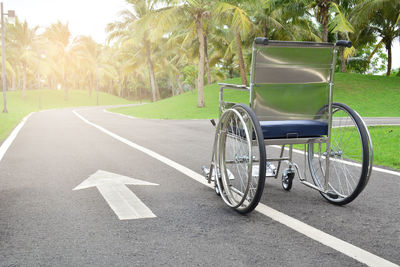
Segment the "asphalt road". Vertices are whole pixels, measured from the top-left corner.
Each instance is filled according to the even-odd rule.
[[[214,191],[161,161],[114,138],[77,117],[71,109],[36,112],[27,121],[0,163],[0,266],[7,266],[206,266],[364,266],[361,262],[302,234],[258,212],[242,216],[226,206]],[[366,189],[355,201],[344,207],[337,207],[328,203],[316,192],[295,182],[291,192],[282,191],[280,181],[268,179],[261,202],[266,205],[353,245],[396,264],[400,264],[400,196],[400,177],[389,173],[374,171]],[[214,128],[207,120],[174,121],[133,119],[104,112],[100,107],[78,111],[83,118],[127,140],[157,153],[198,173],[202,164],[208,165],[211,156]],[[110,172],[154,183],[160,186],[127,185],[157,217],[133,220],[120,220],[96,188],[72,190],[99,170]]]

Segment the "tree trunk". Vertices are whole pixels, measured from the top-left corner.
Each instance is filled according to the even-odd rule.
[[[345,48],[341,46],[340,48],[339,46],[340,63],[340,72],[346,72],[346,61],[344,53],[345,49]],[[338,33],[338,36],[337,36],[339,40],[343,40],[344,38],[344,36],[340,33]]]
[[[346,60],[344,54],[345,47],[344,49],[344,47],[340,47],[339,50],[341,63],[340,68],[340,72],[344,73],[345,71],[346,73]]]
[[[124,78],[121,83],[118,84],[118,88],[117,95],[120,97],[121,96],[122,86],[123,88]]]
[[[63,72],[63,80],[62,85],[64,88],[64,94],[65,92],[64,96],[64,100],[67,101],[68,101],[69,97],[68,96],[68,89],[65,83],[66,77],[66,75],[64,71]]]
[[[392,62],[392,51],[391,42],[388,42],[386,45],[386,47],[388,54],[387,71],[386,76],[390,76],[391,72]]]
[[[146,55],[147,63],[149,71],[151,87],[152,91],[152,101],[154,102],[160,99],[159,91],[155,76],[153,64],[151,58],[150,46],[150,42],[146,40],[145,41]]]
[[[241,39],[240,32],[238,31],[236,31],[236,40],[238,51],[239,68],[241,77],[242,84],[248,86],[248,82],[247,80],[245,66],[242,51]]]
[[[322,42],[328,42],[328,29],[329,15],[328,13],[330,4],[330,0],[323,0],[318,3],[318,4],[320,16],[320,21],[322,29]]]
[[[92,95],[94,81],[93,83],[94,80],[93,77],[93,74],[90,75],[89,84],[89,94],[90,98]]]
[[[99,87],[98,74],[98,70],[96,66],[96,104],[99,105]]]
[[[205,63],[207,78],[207,84],[210,85],[211,83],[210,67],[209,64],[208,51],[207,46],[208,48],[208,31],[206,31],[206,33],[204,37],[205,57]]]
[[[233,72],[234,72],[233,68],[229,68],[229,78],[233,78]]]
[[[23,67],[23,79],[22,92],[22,96],[24,100],[26,96],[26,64],[24,64]]]
[[[263,31],[263,35],[266,39],[268,36],[268,30],[266,20],[263,20],[263,27],[262,25]]]
[[[16,76],[14,73],[12,76],[12,87],[15,92],[17,88],[17,81]]]
[[[204,95],[204,76],[205,58],[204,51],[205,53],[205,48],[203,31],[202,26],[202,13],[198,12],[196,16],[196,25],[197,35],[199,43],[199,52],[198,73],[197,85],[198,93],[198,100],[197,107],[201,108],[205,106]]]
[[[184,93],[182,85],[180,79],[179,75],[177,78],[177,84],[181,95],[182,94]]]
[[[173,78],[169,78],[169,82],[171,86],[171,90],[172,96],[175,96],[175,87],[176,85],[174,83]]]

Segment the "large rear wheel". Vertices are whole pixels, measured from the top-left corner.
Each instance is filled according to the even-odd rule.
[[[216,179],[221,196],[228,205],[241,213],[247,213],[253,210],[258,204],[262,194],[265,182],[266,158],[262,131],[258,120],[252,110],[246,105],[239,104],[225,111],[221,118],[221,126],[219,132],[218,149],[217,158],[220,169],[220,179]]]
[[[328,152],[326,144],[310,144],[308,147],[308,160],[312,178],[316,186],[323,188],[327,184],[327,193],[321,193],[323,197],[331,203],[338,205],[343,205],[351,202],[360,194],[367,184],[370,176],[372,165],[372,145],[368,130],[360,116],[356,112],[346,105],[341,103],[332,103],[332,118],[333,116],[330,144],[330,149]],[[329,152],[329,173],[328,181],[325,180],[326,172],[327,156]],[[321,112],[327,112],[327,108]]]

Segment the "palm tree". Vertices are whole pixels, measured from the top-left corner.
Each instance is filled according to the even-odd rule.
[[[98,88],[99,70],[101,63],[100,58],[102,51],[102,47],[97,43],[89,36],[79,36],[73,40],[73,45],[71,51],[74,51],[80,61],[80,63],[84,65],[88,75],[91,79],[92,83],[91,82],[89,92],[91,96],[93,85],[96,87],[96,91],[98,94]]]
[[[308,37],[305,39],[316,40],[320,39],[323,42],[328,42],[329,33],[331,33],[337,28],[348,28],[350,24],[346,15],[342,13],[342,8],[338,8],[339,5],[340,7],[347,6],[353,6],[352,2],[357,2],[357,0],[301,0],[281,1],[275,2],[271,0],[264,0],[268,3],[267,7],[271,9],[274,5],[278,7],[277,10],[282,12],[277,17],[278,21],[290,28],[295,29],[292,33],[296,38],[301,37]],[[311,17],[314,17],[319,24],[321,28],[319,36],[315,36],[312,24]],[[287,36],[292,34],[286,34]]]
[[[394,40],[400,38],[400,0],[364,0],[354,9],[353,16],[353,21],[358,27],[362,27],[382,38],[371,55],[370,56],[371,58],[381,45],[384,45],[387,51],[388,58],[386,75],[390,76],[392,64],[392,45]]]
[[[156,5],[158,1],[156,0],[127,0],[127,2],[131,4],[134,11],[125,10],[121,12],[122,17],[122,21],[118,21],[107,25],[107,32],[109,32],[108,40],[118,39],[122,43],[135,44],[145,56],[145,61],[149,70],[151,89],[152,87],[152,100],[156,101],[160,99],[160,95],[155,73],[154,70],[154,65],[152,57],[152,52],[155,46],[154,42],[159,36],[153,29],[156,25],[157,8]]]
[[[66,71],[68,66],[69,50],[70,40],[71,34],[68,27],[68,22],[67,24],[63,24],[59,21],[47,28],[43,35],[51,43],[52,49],[51,54],[52,52],[52,58],[54,63],[57,63],[53,66],[57,68],[53,70],[60,74],[62,83],[62,87],[64,88],[65,96],[65,100],[68,101],[68,88],[66,85]],[[61,68],[61,70],[58,69]]]
[[[24,99],[26,94],[27,76],[27,69],[28,65],[35,60],[37,56],[33,46],[35,42],[36,38],[36,34],[37,26],[33,28],[29,28],[28,24],[25,20],[22,24],[17,18],[14,27],[10,28],[10,33],[8,38],[13,40],[10,40],[11,49],[14,50],[15,59],[17,64],[21,66],[22,72],[22,96]]]
[[[251,31],[252,23],[247,13],[243,9],[239,7],[239,3],[235,5],[224,2],[220,2],[222,3],[217,4],[215,15],[218,17],[226,16],[225,17],[230,29],[234,32],[235,36],[235,40],[237,49],[237,55],[242,84],[248,85],[244,60],[243,56],[242,41],[242,37],[246,37]]]
[[[275,32],[283,32],[287,35],[291,35],[285,30],[285,25],[281,23],[281,19],[284,13],[281,8],[283,4],[282,2],[277,3],[272,0],[255,0],[248,3],[249,12],[254,20],[256,27],[257,35],[265,37],[269,39],[277,39],[273,37]],[[278,39],[283,39],[282,37]],[[284,11],[287,12],[287,10]]]
[[[340,6],[335,3],[331,3],[332,8],[335,12],[335,16],[329,24],[329,30],[333,33],[337,33],[338,39],[341,40],[345,39],[349,40],[349,33],[354,33],[354,28],[349,20],[350,12],[354,7],[356,1],[352,0],[341,0]],[[346,72],[346,58],[350,53],[356,50],[353,48],[349,48],[339,47],[340,61],[340,66],[341,64],[340,71],[342,72]],[[349,53],[345,54],[346,49]]]
[[[160,13],[159,24],[167,26],[162,30],[167,31],[174,27],[173,26],[185,29],[187,34],[186,40],[195,35],[198,43],[198,69],[197,82],[198,98],[197,107],[201,108],[205,106],[204,95],[204,81],[207,45],[207,23],[211,18],[211,14],[216,1],[208,0],[190,0],[180,1],[176,0],[174,1],[168,1],[172,4],[174,4],[173,8],[165,9],[163,13]]]
[[[227,73],[229,78],[233,78],[234,73],[235,69],[239,68],[235,58],[236,58],[237,49],[235,49],[235,34],[228,29],[221,27],[215,28],[212,34],[210,43],[213,48],[213,52],[210,61],[210,65],[213,66],[218,65],[222,67],[220,68]]]
[[[328,29],[330,14],[330,8],[333,1],[334,0],[315,0],[315,13],[317,21],[321,24],[321,29],[322,27],[321,34],[321,38],[323,42],[328,42],[328,33],[329,33]]]

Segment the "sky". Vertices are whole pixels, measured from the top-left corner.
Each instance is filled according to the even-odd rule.
[[[44,28],[59,20],[64,23],[68,22],[70,31],[74,37],[78,35],[91,35],[95,41],[104,44],[106,37],[105,28],[108,23],[118,20],[118,15],[120,11],[129,7],[124,0],[3,0],[4,6],[4,13],[8,10],[15,10],[16,14],[21,21],[26,20],[31,27],[35,26],[39,26]],[[392,49],[393,59],[392,68],[396,68],[400,67],[400,47],[399,40],[396,40]]]
[[[70,31],[74,37],[78,35],[88,35],[92,36],[94,40],[103,44],[106,38],[105,28],[108,23],[118,20],[118,15],[120,11],[129,7],[124,0],[3,0],[4,6],[4,13],[8,10],[15,10],[17,16],[21,21],[26,20],[30,27],[39,26],[44,28],[59,20],[64,23],[68,22]]]

